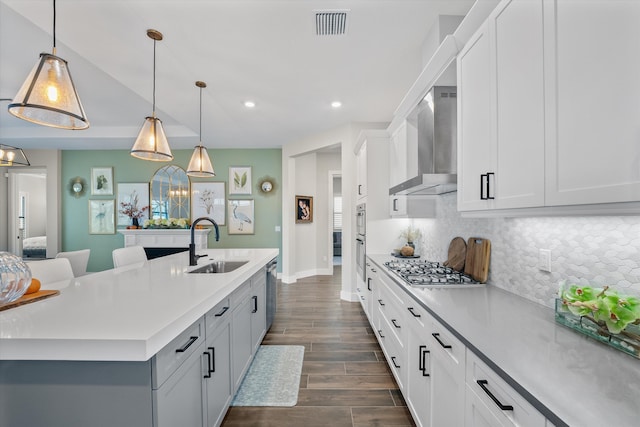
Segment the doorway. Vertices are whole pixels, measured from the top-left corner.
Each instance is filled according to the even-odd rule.
[[[37,168],[31,167],[10,169],[8,173],[8,219],[7,224],[8,248],[11,253],[27,259],[47,258],[47,173],[46,168]]]
[[[338,266],[342,265],[342,192],[342,179],[340,171],[329,171],[330,183],[330,201],[331,199],[330,208],[331,209],[330,216],[330,229],[332,245],[332,252],[331,256],[332,262],[332,266]]]

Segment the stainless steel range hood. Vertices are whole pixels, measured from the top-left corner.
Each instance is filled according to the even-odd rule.
[[[389,189],[389,195],[403,194],[430,195],[443,194],[457,190],[457,106],[457,88],[453,86],[436,86],[431,89],[407,119],[407,126],[414,127],[416,131],[407,133],[413,135],[414,141],[407,140],[407,159],[417,162],[407,169],[413,173],[409,179]]]

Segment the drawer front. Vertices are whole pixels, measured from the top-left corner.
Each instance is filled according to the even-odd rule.
[[[430,329],[431,331],[429,339],[431,343],[431,348],[448,358],[451,363],[455,365],[459,366],[461,365],[464,370],[466,346],[447,329],[438,322],[434,321]]]
[[[482,361],[472,351],[468,350],[466,380],[468,389],[475,394],[503,425],[526,426],[535,426],[544,427],[546,421],[544,416],[527,401],[503,379]]]
[[[203,318],[201,318],[173,340],[155,355],[152,359],[152,385],[154,389],[159,388],[169,377],[199,346],[204,340],[205,335]]]
[[[229,298],[225,298],[212,309],[205,315],[205,321],[206,329],[207,333],[208,333],[217,327],[222,323],[230,319],[230,303]]]
[[[405,310],[393,293],[383,286],[380,294],[381,298],[378,302],[383,319],[388,323],[388,332],[394,335],[394,336],[402,349],[405,344],[406,329],[407,325],[406,321]]]
[[[425,328],[431,324],[431,315],[420,305],[416,301],[409,297],[405,307],[407,312],[406,315],[406,323],[411,327],[415,327],[420,330]]]

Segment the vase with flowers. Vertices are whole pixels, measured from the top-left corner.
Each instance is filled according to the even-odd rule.
[[[131,194],[129,201],[125,201],[120,203],[120,208],[119,212],[123,215],[128,216],[131,220],[131,225],[126,227],[128,229],[135,229],[139,228],[139,218],[141,218],[149,208],[148,206],[139,207],[139,201],[138,196],[135,190]]]

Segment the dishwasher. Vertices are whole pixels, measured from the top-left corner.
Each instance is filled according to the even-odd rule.
[[[266,273],[267,277],[266,284],[266,330],[269,330],[273,322],[276,313],[277,305],[277,258],[273,258],[266,266]]]

